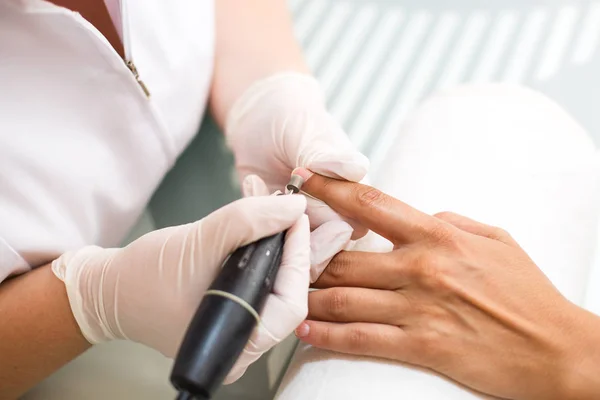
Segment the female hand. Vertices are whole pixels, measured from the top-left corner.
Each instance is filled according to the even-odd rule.
[[[313,287],[322,289],[309,294],[309,319],[295,331],[300,340],[315,346],[340,352],[387,358],[432,369],[476,390],[504,398],[519,399],[578,399],[597,398],[600,388],[600,340],[596,339],[600,325],[598,318],[572,304],[563,297],[507,232],[452,213],[441,213],[432,218],[370,187],[314,175],[304,184],[303,191],[324,201],[343,216],[354,219],[394,243],[394,251],[387,253],[343,252],[334,258]],[[310,172],[302,170],[301,174],[309,178]]]
[[[241,376],[247,367],[269,349],[290,334],[306,316],[309,279],[309,225],[305,215],[306,201],[302,196],[268,196],[243,199],[227,205],[199,221],[190,224],[158,230],[143,236],[122,249],[104,249],[92,246],[64,254],[53,263],[52,271],[65,283],[71,308],[82,333],[91,344],[118,339],[132,340],[156,349],[168,357],[174,357],[189,323],[205,292],[215,277],[226,257],[241,246],[289,228],[284,248],[282,263],[273,290],[261,315],[261,322],[225,382],[232,382]]]
[[[228,144],[234,152],[237,171],[245,193],[253,183],[245,179],[252,175],[256,175],[266,182],[266,193],[271,193],[284,187],[289,180],[291,171],[297,167],[305,167],[320,174],[350,181],[357,182],[365,178],[369,165],[368,159],[356,150],[341,127],[326,109],[325,97],[317,81],[309,75],[291,72],[278,74],[255,83],[235,102],[228,116],[225,130]],[[340,217],[322,202],[309,198],[307,212],[313,232],[314,241],[321,244],[317,253],[313,253],[313,275],[315,279],[332,257],[347,245],[351,237],[359,238],[367,231],[352,221],[342,222]]]

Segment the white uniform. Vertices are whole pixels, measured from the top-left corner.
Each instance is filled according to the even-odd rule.
[[[134,63],[142,80],[152,95],[148,98],[123,60],[96,28],[76,13],[42,0],[1,0],[0,6],[0,159],[0,282],[10,275],[47,262],[67,250],[94,243],[104,246],[116,246],[131,227],[161,179],[196,132],[205,108],[213,66],[214,13],[212,0],[122,0],[122,32],[126,58]]]
[[[214,48],[214,8],[212,0],[121,0],[122,34],[126,58],[133,62],[150,93],[148,98],[123,60],[98,30],[78,14],[42,0],[0,0],[0,282],[9,276],[50,261],[65,251],[93,243],[105,246],[118,245],[138,217],[159,182],[197,131],[205,109],[212,72]],[[170,362],[155,352],[134,344],[117,342],[96,347],[60,371],[24,398],[31,399],[164,399],[174,396],[168,384]]]

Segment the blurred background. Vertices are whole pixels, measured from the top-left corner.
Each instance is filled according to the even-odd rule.
[[[405,118],[423,98],[438,90],[468,82],[508,82],[530,86],[548,95],[564,107],[600,142],[600,0],[288,0],[294,18],[296,35],[305,49],[307,61],[324,87],[330,109],[343,125],[353,142],[372,160],[372,175],[377,174],[379,166]],[[211,120],[207,118],[199,134],[163,182],[131,237],[135,237],[152,229],[187,222],[201,217],[240,196],[232,168],[233,158],[226,148],[221,134]],[[253,400],[272,398],[278,380],[269,380],[265,372],[281,370],[287,362],[295,344],[293,339],[251,368],[240,382],[222,389],[218,400],[240,399]],[[600,299],[594,287],[588,292],[590,308],[600,311]],[[597,265],[591,280],[600,282]]]

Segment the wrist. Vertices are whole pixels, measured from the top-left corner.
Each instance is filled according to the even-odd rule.
[[[559,378],[559,394],[558,398],[566,400],[575,399],[580,400],[597,399],[600,392],[600,318],[584,309],[573,305],[571,326],[565,328],[565,337],[562,349],[561,364]]]
[[[51,268],[54,275],[64,283],[73,316],[84,338],[91,344],[96,344],[118,338],[111,330],[107,321],[110,315],[114,314],[113,310],[105,304],[104,300],[109,293],[105,293],[103,286],[106,270],[114,253],[117,249],[104,249],[97,246],[87,246],[77,250],[64,253],[52,263]]]

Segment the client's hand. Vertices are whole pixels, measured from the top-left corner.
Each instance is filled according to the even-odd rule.
[[[310,177],[302,188],[305,192],[325,202],[341,215],[355,220],[393,242],[394,250],[388,253],[344,252],[337,255],[314,285],[318,290],[309,294],[309,318],[295,332],[301,340],[314,346],[346,353],[388,358],[432,369],[474,389],[500,397],[515,399],[573,399],[594,398],[600,391],[598,373],[600,342],[595,336],[599,325],[598,318],[566,300],[507,232],[452,213],[445,213],[429,216],[368,186],[330,179],[301,170],[300,174]]]

